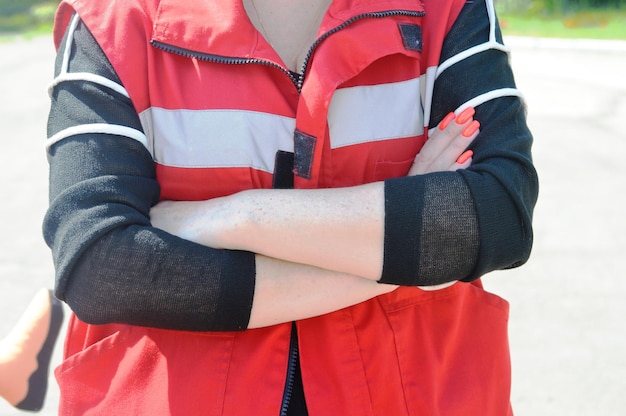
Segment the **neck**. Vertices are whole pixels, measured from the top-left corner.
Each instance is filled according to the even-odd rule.
[[[286,67],[293,71],[299,71],[309,48],[315,40],[317,33],[325,12],[330,4],[331,0],[243,0],[244,6],[252,23],[282,59]]]

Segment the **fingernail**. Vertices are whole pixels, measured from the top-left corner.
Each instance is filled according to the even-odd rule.
[[[462,136],[468,138],[472,136],[479,128],[480,124],[477,120],[473,120],[462,132]]]
[[[469,107],[464,110],[457,116],[456,121],[458,124],[462,124],[466,123],[469,119],[473,117],[475,113],[475,111],[473,107]]]
[[[439,128],[441,131],[445,130],[448,126],[456,117],[457,116],[453,113],[455,112],[450,112],[441,122]]]
[[[472,150],[468,150],[466,151],[460,155],[456,162],[456,163],[460,165],[464,164],[467,160],[473,156],[473,152]]]

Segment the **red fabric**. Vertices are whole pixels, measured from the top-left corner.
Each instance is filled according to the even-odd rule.
[[[441,291],[423,291],[417,288],[404,288],[371,301],[324,316],[298,322],[303,382],[311,415],[451,415],[500,416],[513,415],[509,404],[510,384],[510,365],[507,333],[508,305],[506,301],[485,291],[477,284],[458,283]],[[290,324],[238,333],[199,333],[161,330],[121,325],[95,326],[84,324],[72,316],[66,341],[65,360],[55,371],[61,390],[60,415],[139,414],[177,415],[274,415],[278,414],[285,378]]]
[[[376,18],[362,26],[357,24],[336,35],[342,40],[322,45],[315,55],[318,63],[327,59],[332,65],[314,65],[300,95],[285,77],[260,65],[210,66],[149,47],[150,38],[209,53],[245,54],[270,60],[279,58],[243,23],[241,2],[221,0],[214,2],[163,0],[92,2],[69,0],[60,5],[54,34],[57,46],[75,8],[107,54],[139,112],[151,107],[174,108],[243,108],[296,118],[296,128],[319,139],[310,182],[299,178],[296,187],[348,186],[405,174],[424,140],[422,136],[330,149],[327,138],[326,111],[335,88],[404,80],[437,64],[442,41],[465,0],[426,1],[427,18],[411,20],[424,25],[424,55],[405,50],[395,37],[381,37]],[[303,384],[311,416],[340,415],[426,415],[509,416],[510,369],[507,335],[508,304],[483,290],[479,284],[458,283],[446,289],[429,293],[416,288],[401,288],[392,293],[334,313],[298,322]],[[118,325],[92,326],[71,317],[64,360],[56,372],[61,390],[60,415],[277,415],[285,383],[290,324],[236,333],[197,333]],[[157,166],[158,177],[168,199],[204,199],[251,188],[271,186],[270,176],[261,172],[212,169],[188,169]],[[329,12],[329,27],[349,15],[378,8],[418,10],[422,4],[411,0],[335,0]],[[368,38],[372,49],[355,51],[345,47],[354,39]],[[261,82],[263,94],[237,94]],[[395,59],[406,63],[397,72],[386,70]],[[236,37],[238,50],[232,51],[232,42]],[[183,12],[187,19],[171,19]]]
[[[290,324],[280,325],[269,330],[250,330],[239,333],[202,333],[162,330],[122,325],[88,326],[71,314],[64,354],[66,358],[55,373],[62,393],[59,410],[59,415],[248,415],[278,415],[283,389],[267,389],[267,386],[283,385],[285,380]],[[231,362],[238,362],[244,365],[231,366]]]
[[[502,415],[512,414],[509,406],[510,368],[507,332],[508,306],[506,301],[485,291],[476,284],[457,284],[439,291],[423,291],[417,288],[406,288],[333,314],[332,319],[317,318],[301,322],[299,328],[303,365],[302,369],[307,397],[315,397],[307,403],[313,415],[329,415],[328,409],[337,409],[336,415]],[[325,355],[315,352],[321,348]]]

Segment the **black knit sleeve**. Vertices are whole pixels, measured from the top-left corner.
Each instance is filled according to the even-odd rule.
[[[532,136],[527,127],[524,105],[518,96],[504,94],[498,98],[482,101],[477,105],[475,118],[481,122],[481,132],[471,146],[474,152],[472,166],[464,170],[393,179],[385,182],[385,249],[382,282],[406,285],[432,285],[454,280],[471,281],[490,271],[520,266],[529,258],[532,242],[532,212],[537,199],[538,181],[531,157]],[[508,54],[497,48],[487,48],[451,65],[439,75],[434,86],[430,123],[434,128],[447,114],[475,98],[495,90],[515,90],[515,82],[509,65]],[[467,3],[447,36],[442,49],[441,63],[461,52],[488,41],[491,29],[486,0],[478,0]],[[502,42],[499,28],[495,27],[496,39]]]
[[[154,161],[141,141],[124,135],[125,131],[142,131],[138,116],[128,97],[102,83],[91,81],[87,75],[56,82],[51,94],[51,108],[48,122],[50,178],[50,205],[43,224],[44,236],[52,250],[56,271],[56,295],[66,301],[80,319],[91,324],[122,323],[172,329],[207,331],[241,330],[247,328],[254,292],[255,270],[254,253],[212,249],[178,238],[150,226],[149,209],[158,201],[160,189],[155,177]],[[69,43],[67,34],[59,50],[56,66],[56,77],[60,75],[61,67],[69,62],[68,73],[96,75],[121,84],[104,54],[86,28],[79,23]],[[120,134],[93,132],[93,125],[120,126]],[[69,61],[64,63],[65,48],[70,48]]]

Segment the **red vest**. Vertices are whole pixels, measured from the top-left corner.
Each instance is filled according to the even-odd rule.
[[[296,188],[349,186],[405,175],[425,139],[434,74],[443,40],[465,0],[388,0],[334,0],[322,24],[323,37],[313,50],[302,85],[282,69],[280,59],[251,25],[240,1],[146,0],[104,2],[68,0],[60,5],[54,37],[58,44],[75,10],[105,51],[139,113],[146,137],[145,144],[155,160],[163,199],[195,200],[229,194],[245,189],[271,187],[274,155],[278,149],[296,153]],[[508,303],[483,290],[479,282],[472,284],[459,283],[432,293],[409,287],[330,314],[297,322],[303,384],[311,416],[332,415],[510,415],[510,367],[507,336]],[[61,388],[60,414],[221,415],[278,415],[285,384],[291,324],[231,333],[204,333],[162,330],[122,325],[89,326],[72,316],[66,341],[65,360],[55,372]]]

